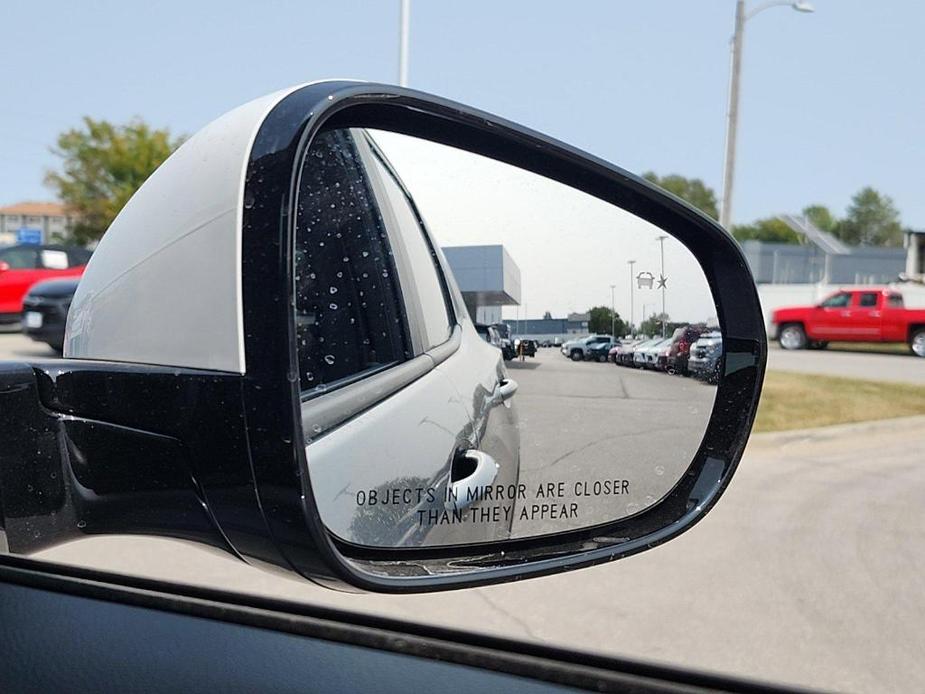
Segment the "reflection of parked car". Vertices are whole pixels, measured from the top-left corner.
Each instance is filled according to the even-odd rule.
[[[608,354],[608,360],[616,365],[621,364],[621,359],[627,351],[631,351],[634,346],[640,343],[640,340],[634,339],[622,339],[612,346]]]
[[[590,357],[590,348],[596,345],[603,344],[610,344],[613,338],[609,335],[589,335],[587,337],[567,342],[561,346],[561,353],[574,361],[580,361]]]
[[[612,339],[611,341],[597,343],[590,346],[587,353],[587,359],[603,363],[607,361],[610,350],[614,347],[615,343]]]
[[[722,353],[722,334],[717,329],[702,334],[691,346],[688,364],[689,372],[696,377],[715,383],[719,379]]]
[[[58,352],[62,351],[68,310],[79,282],[79,278],[63,278],[43,281],[33,285],[23,300],[23,332],[34,340],[47,343],[50,347]]]
[[[615,355],[615,363],[622,366],[634,366],[634,357],[636,349],[648,342],[648,338],[635,339],[630,343],[623,346],[621,351]]]
[[[661,355],[663,365],[667,360],[667,351],[670,347],[671,341],[671,337],[666,338],[656,338],[655,342],[643,351],[643,355],[642,366],[647,369],[658,369],[659,359]]]
[[[493,325],[475,324],[476,330],[482,339],[500,349],[502,346],[502,339],[498,331]]]
[[[515,341],[515,351],[519,354],[522,352],[523,356],[535,357],[537,350],[537,342],[532,339],[520,339]]]
[[[42,280],[66,277],[80,276],[91,256],[91,251],[76,247],[52,245],[35,245],[23,244],[0,249],[0,323],[9,323],[19,321],[21,317],[23,299],[32,285]]]
[[[688,374],[688,361],[691,346],[707,328],[703,324],[696,325],[679,326],[672,335],[671,347],[667,357],[666,370],[684,375]]]
[[[647,352],[664,339],[660,337],[656,337],[645,341],[636,346],[633,351],[632,366],[639,368],[644,368],[646,363],[647,356]]]
[[[508,325],[502,322],[493,324],[490,326],[497,331],[500,337],[502,356],[504,360],[512,360],[515,356],[515,349],[513,341],[510,334],[510,329]]]
[[[670,371],[669,364],[669,358],[673,344],[673,338],[668,338],[658,344],[651,352],[651,359],[647,360],[647,367],[666,372]]]

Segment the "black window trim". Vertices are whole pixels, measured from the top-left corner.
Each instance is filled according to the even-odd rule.
[[[305,402],[317,403],[344,388],[368,378],[372,378],[384,372],[410,362],[420,351],[420,343],[415,333],[416,328],[411,321],[406,320],[400,325],[407,346],[404,358],[359,371],[324,384],[324,386],[300,391],[300,400],[302,404],[303,422],[305,418]],[[396,240],[388,228],[389,224],[386,218],[386,211],[381,209],[374,187],[374,182],[369,174],[367,161],[362,152],[362,140],[356,137],[357,130],[351,129],[362,167],[370,188],[370,192],[382,219],[385,233],[397,268],[400,260],[395,248]],[[407,289],[402,283],[399,271],[398,287],[399,315],[406,315],[405,308],[408,302]],[[301,160],[303,164],[310,147],[308,145]],[[318,406],[319,411],[328,409],[323,403]],[[318,421],[323,422],[329,419],[320,415]],[[306,438],[312,429],[305,429]],[[411,350],[407,351],[409,345]]]
[[[410,260],[402,238],[398,232],[399,226],[387,194],[378,172],[371,162],[372,156],[367,138],[357,129],[349,129],[361,160],[372,194],[384,223],[385,231],[388,238],[398,276],[398,281],[404,314],[408,316],[407,325],[412,348],[412,358],[424,353],[423,313],[410,265]]]

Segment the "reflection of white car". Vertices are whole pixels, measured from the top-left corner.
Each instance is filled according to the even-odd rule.
[[[589,335],[587,337],[567,342],[561,346],[561,353],[574,361],[580,361],[589,358],[591,348],[598,345],[611,343],[613,339],[610,335]]]
[[[661,346],[670,343],[670,338],[657,337],[649,340],[636,347],[633,356],[633,365],[637,368],[654,368],[657,350]]]

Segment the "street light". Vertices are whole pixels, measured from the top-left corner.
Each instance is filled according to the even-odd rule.
[[[661,318],[662,328],[662,338],[666,337],[665,332],[666,334],[666,311],[665,298],[667,279],[665,276],[664,261],[664,242],[669,236],[662,235],[657,237],[657,241],[660,245],[661,264],[660,269],[660,278],[658,284],[662,294],[662,314]]]
[[[403,87],[408,86],[408,63],[409,41],[410,7],[410,0],[401,0],[400,9],[400,26],[399,49],[399,85]]]
[[[628,263],[630,270],[630,323],[630,329],[629,334],[634,335],[634,274],[633,267],[636,262],[635,260],[630,260],[626,262]]]
[[[610,285],[611,291],[612,307],[611,305],[612,312],[612,316],[611,337],[615,339],[615,303],[614,292],[616,285]]]
[[[725,146],[725,155],[722,202],[720,213],[720,224],[727,229],[731,224],[732,204],[736,143],[742,51],[745,25],[747,21],[764,10],[779,6],[788,6],[801,13],[811,13],[816,10],[810,2],[793,2],[789,0],[771,0],[758,5],[750,11],[746,11],[745,0],[737,0],[735,18],[735,28],[731,43],[731,70]]]

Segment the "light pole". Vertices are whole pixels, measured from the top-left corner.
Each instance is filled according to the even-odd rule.
[[[636,262],[635,260],[629,260],[628,263],[630,270],[630,334],[634,335],[634,271],[633,267]]]
[[[664,273],[664,241],[669,237],[665,235],[661,235],[656,238],[660,245],[660,252],[661,258],[659,286],[662,293],[662,309],[661,313],[662,333],[662,338],[666,337],[665,333],[666,331],[666,307],[665,303],[666,299],[665,295],[667,279]]]
[[[736,6],[734,35],[731,40],[731,62],[729,96],[726,129],[722,203],[720,213],[720,224],[727,229],[731,226],[732,202],[738,119],[739,97],[742,53],[745,23],[763,10],[778,6],[789,6],[798,12],[809,13],[815,12],[811,2],[795,2],[791,0],[771,0],[760,4],[750,11],[746,11],[745,0],[737,0]]]
[[[399,52],[399,85],[403,87],[408,86],[408,62],[410,11],[410,0],[401,0],[400,9],[400,29]]]
[[[611,295],[612,303],[611,307],[612,311],[611,332],[611,337],[615,339],[615,302],[614,293],[616,285],[610,285],[611,291]]]

